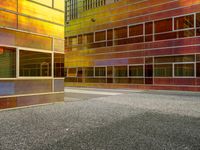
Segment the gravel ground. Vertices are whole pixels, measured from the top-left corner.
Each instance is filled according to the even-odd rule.
[[[149,92],[127,92],[121,95],[109,96],[67,93],[66,96],[70,96],[72,97],[67,97],[65,102],[35,107],[5,111],[0,111],[0,149],[3,150],[51,150],[105,150],[200,150],[200,94],[183,93],[175,94],[168,92]]]

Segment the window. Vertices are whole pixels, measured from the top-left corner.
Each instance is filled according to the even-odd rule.
[[[127,77],[127,66],[115,66],[114,69],[114,73],[115,77]]]
[[[84,35],[85,37],[86,43],[93,43],[94,41],[94,33],[89,33]]]
[[[114,30],[110,29],[108,30],[107,31],[107,40],[112,40],[113,38],[113,31]]]
[[[196,76],[199,77],[200,77],[200,63],[199,61],[196,65]]]
[[[193,28],[194,26],[194,15],[187,15],[189,16],[184,16],[175,18],[174,22],[174,26],[175,30],[177,30],[189,28]]]
[[[20,50],[20,54],[19,52],[20,58],[20,76],[51,76],[51,69],[52,71],[51,62],[51,54],[47,53],[38,52],[34,52],[22,50]]]
[[[104,67],[95,67],[95,76],[106,76],[106,68]]]
[[[194,64],[175,64],[174,67],[174,75],[177,76],[192,76],[190,77],[194,76]]]
[[[139,25],[130,26],[129,29],[129,36],[136,36],[143,35],[143,24],[139,24]]]
[[[82,77],[83,73],[83,69],[82,68],[78,68],[77,75],[77,77]]]
[[[129,76],[143,76],[143,66],[141,65],[139,66],[129,66]]]
[[[107,69],[107,75],[108,77],[112,77],[113,75],[113,67],[112,66],[108,66]]]
[[[65,19],[67,22],[73,19],[77,19],[78,17],[78,0],[65,0]]]
[[[69,45],[77,45],[78,43],[77,37],[75,36],[67,38],[69,39]]]
[[[170,63],[177,62],[194,62],[195,58],[195,56],[193,55],[183,55],[179,56],[168,56],[160,57],[156,57],[154,60],[155,63],[167,63],[172,62]]]
[[[200,27],[200,13],[197,13],[196,16],[196,27]]]
[[[114,34],[115,36],[114,35],[115,39],[123,38],[127,38],[127,27],[121,27],[119,28],[115,28],[114,30]]]
[[[77,68],[68,68],[67,75],[67,77],[76,77],[77,75]]]
[[[145,23],[145,32],[146,36],[148,34],[153,34],[153,23],[152,22],[149,22]]]
[[[155,65],[154,66],[154,76],[157,77],[172,77],[172,72],[173,68],[172,70],[172,64],[157,64]]]
[[[94,68],[92,67],[87,67],[83,70],[85,71],[85,76],[88,77],[93,77],[94,75]]]
[[[56,54],[55,52],[54,57],[54,77],[64,77],[64,54]]]
[[[101,32],[96,32],[95,35],[95,41],[102,41],[106,40],[106,32],[104,31],[99,31]]]
[[[82,44],[83,40],[82,35],[78,35],[78,44]]]
[[[167,32],[172,31],[172,19],[170,19],[172,18],[163,20],[155,21],[155,33]]]
[[[14,78],[16,75],[16,53],[15,49],[8,48],[4,48],[0,47],[0,78]]]

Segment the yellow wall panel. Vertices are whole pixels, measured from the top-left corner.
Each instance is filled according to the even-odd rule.
[[[8,9],[14,11],[18,10],[17,9],[17,0],[1,0],[0,3],[0,8],[3,8]]]
[[[54,39],[54,50],[60,52],[64,52],[64,42],[65,42],[63,38],[63,40],[59,39]]]
[[[19,0],[18,8],[19,12],[20,13],[35,17],[41,19],[47,20],[55,23],[62,24],[63,26],[64,22],[64,13],[51,8],[46,7],[26,0]]]
[[[54,0],[54,8],[64,11],[65,9],[65,1],[63,0]]]
[[[52,7],[52,0],[31,0],[33,1],[47,6]]]
[[[3,11],[0,11],[0,26],[11,27],[12,28],[16,28],[17,26],[17,15],[15,14]]]
[[[64,38],[64,26],[61,26],[46,22],[30,18],[22,16],[19,16],[18,19],[18,27],[19,29],[29,31],[38,33],[59,38]]]
[[[41,36],[36,35],[22,32],[0,28],[0,44],[7,45],[16,46],[32,48],[39,49],[47,50],[51,50],[52,48],[52,39],[47,37]]]

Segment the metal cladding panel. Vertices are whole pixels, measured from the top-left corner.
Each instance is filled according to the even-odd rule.
[[[65,65],[67,72],[69,68],[77,68],[77,76],[71,77],[66,76],[66,85],[83,86],[110,87],[121,87],[151,89],[161,89],[182,90],[199,91],[199,80],[200,74],[198,68],[200,61],[197,59],[190,61],[190,54],[194,58],[198,58],[200,54],[200,36],[200,4],[199,0],[176,0],[151,0],[147,1],[135,0],[120,0],[120,1],[96,8],[91,9],[87,9],[80,13],[78,18],[70,20],[66,26],[65,51]],[[108,73],[111,67],[114,75],[110,76],[99,77],[94,74],[90,76],[84,76],[85,70],[91,69],[90,72],[95,72],[100,67],[105,67]],[[130,69],[137,72],[137,65],[143,65],[144,76],[130,76]],[[119,77],[120,73],[115,76],[116,68],[120,66],[126,66],[121,72],[122,75],[124,71],[129,72],[126,76]],[[169,59],[177,57],[176,61],[161,63],[155,62],[160,57],[167,57],[164,59]]]

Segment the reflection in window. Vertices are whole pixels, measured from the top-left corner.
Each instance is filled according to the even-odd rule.
[[[115,66],[114,69],[114,73],[115,77],[126,77],[127,75],[127,66]]]
[[[172,19],[170,19],[172,18],[163,20],[155,21],[155,33],[165,32],[172,31]]]
[[[172,77],[172,64],[158,64],[160,65],[155,65],[154,68],[154,76],[157,77]]]
[[[78,43],[77,37],[75,35],[74,37],[70,37],[68,38],[69,40],[69,45],[77,45]]]
[[[129,29],[129,36],[136,36],[143,35],[143,24],[139,24],[139,25],[130,26]]]
[[[54,77],[64,77],[64,54],[56,54],[55,52],[54,57]]]
[[[145,32],[146,36],[148,34],[153,34],[153,23],[152,22],[149,22],[145,23]]]
[[[143,76],[143,66],[142,65],[140,66],[129,66],[129,76]]]
[[[95,70],[95,76],[106,76],[106,68],[104,67],[96,67]]]
[[[127,38],[127,25],[126,27],[122,27],[114,29],[114,31],[115,39],[122,38]]]
[[[107,75],[108,77],[112,77],[113,75],[113,67],[112,66],[108,66],[107,69]]]
[[[0,78],[12,78],[16,76],[16,53],[15,49],[5,48],[1,48],[0,46]]]
[[[194,76],[194,64],[175,64],[174,66],[174,70],[175,76]]]
[[[94,41],[94,33],[89,33],[84,35],[85,37],[85,43],[93,43]]]
[[[93,77],[94,75],[94,68],[92,67],[86,67],[84,70],[85,76],[88,77]]]
[[[193,28],[194,26],[194,15],[187,15],[189,16],[184,16],[175,18],[174,22],[175,28],[175,30],[189,28]]]
[[[28,51],[20,50],[20,76],[51,76],[51,56],[52,58],[51,54],[47,53],[38,52],[34,52]]]
[[[67,77],[76,77],[77,75],[77,69],[75,68],[68,68],[67,75]]]
[[[200,63],[197,63],[196,66],[196,76],[199,77],[200,77]]]
[[[102,32],[96,32],[95,35],[95,41],[102,41],[106,40],[106,32],[104,31],[100,31]]]

